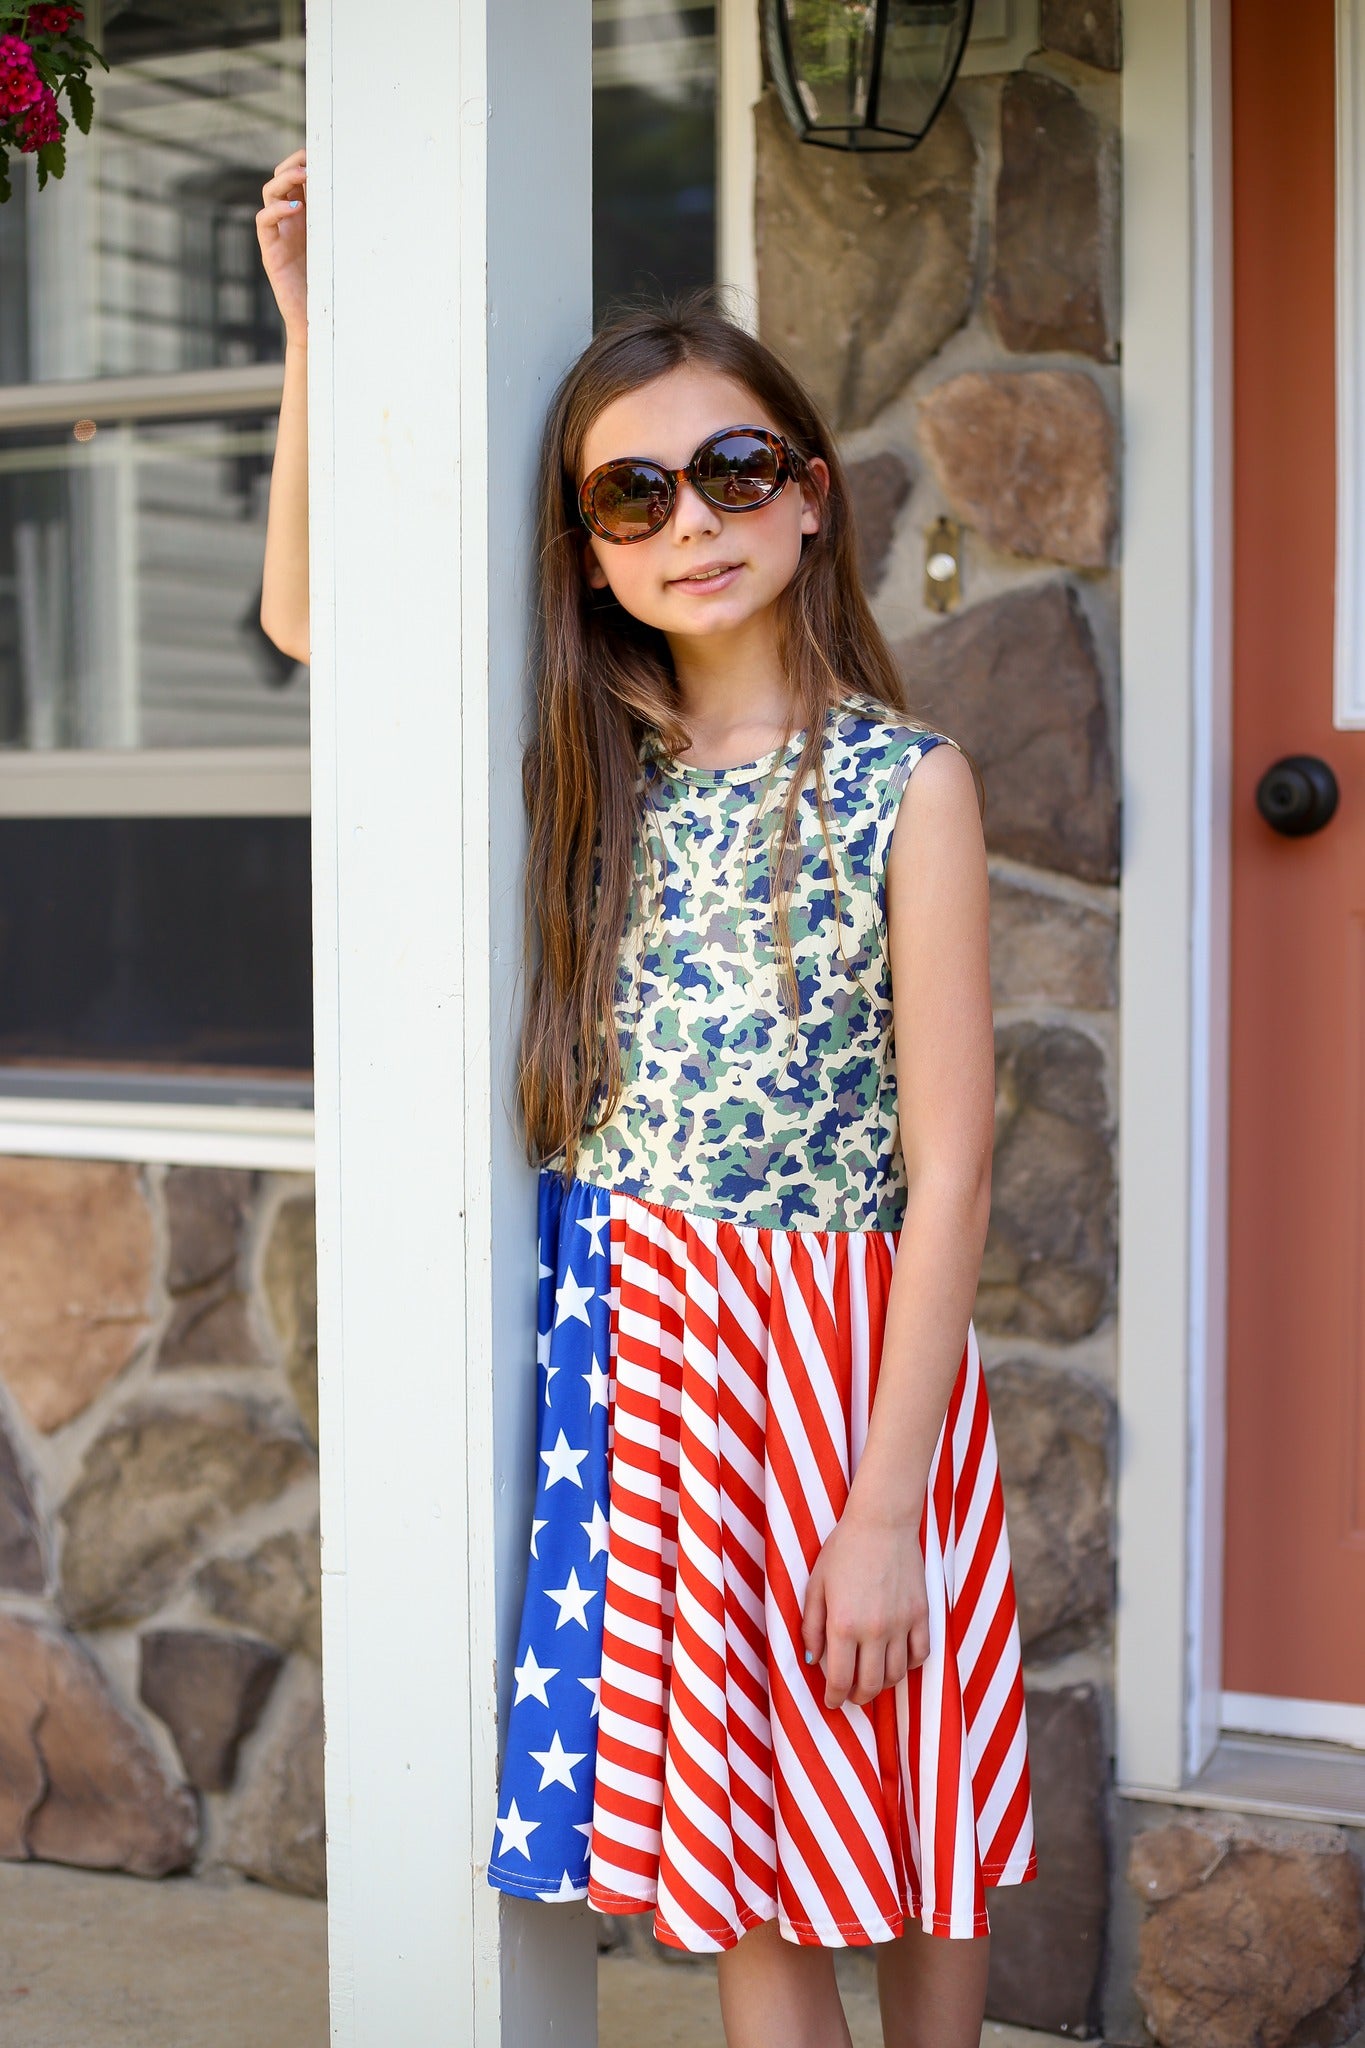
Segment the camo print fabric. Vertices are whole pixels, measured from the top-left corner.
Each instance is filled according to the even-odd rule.
[[[614,1005],[624,1068],[624,1093],[609,1123],[584,1138],[573,1169],[582,1180],[699,1216],[776,1229],[885,1230],[900,1226],[906,1190],[898,1127],[891,985],[886,946],[884,873],[900,798],[917,762],[947,737],[904,722],[877,701],[858,696],[828,716],[825,739],[826,811],[834,879],[810,775],[798,801],[800,863],[790,901],[789,932],[800,996],[799,1024],[782,1010],[780,956],[771,924],[769,860],[803,733],[756,762],[718,770],[676,763],[648,733],[639,753],[644,815],[636,838],[634,884],[618,960]]]

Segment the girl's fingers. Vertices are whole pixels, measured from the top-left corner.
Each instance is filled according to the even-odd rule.
[[[258,210],[256,217],[258,224],[267,224],[289,216],[296,212],[303,212],[303,205],[289,200],[276,200]]]
[[[909,1643],[907,1637],[895,1641],[887,1647],[885,1662],[885,1678],[884,1682],[887,1687],[894,1687],[906,1675],[909,1668]]]
[[[855,1678],[857,1645],[856,1638],[837,1633],[827,1634],[825,1656],[826,1689],[825,1704],[828,1710],[843,1704],[853,1687]]]
[[[930,1648],[929,1624],[927,1616],[916,1621],[912,1626],[908,1637],[909,1653],[909,1668],[917,1668],[927,1660]]]
[[[267,203],[292,191],[306,191],[307,181],[306,169],[301,166],[290,168],[282,167],[262,186],[262,198]]]
[[[802,1641],[806,1663],[811,1666],[819,1662],[825,1651],[825,1605],[822,1581],[818,1572],[813,1573],[809,1583],[802,1618]]]
[[[874,1640],[861,1643],[858,1649],[856,1669],[856,1682],[851,1697],[855,1704],[868,1704],[878,1696],[885,1684],[886,1645],[880,1641]]]

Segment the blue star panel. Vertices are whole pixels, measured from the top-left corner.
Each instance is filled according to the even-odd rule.
[[[586,1894],[595,1779],[596,1741],[608,1540],[608,1382],[611,1300],[609,1195],[606,1191],[543,1169],[539,1178],[538,1399],[538,1473],[527,1578],[489,1881],[497,1889],[549,1899],[580,1898]]]

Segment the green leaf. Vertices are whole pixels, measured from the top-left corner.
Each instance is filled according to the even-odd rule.
[[[40,188],[45,182],[45,173],[49,172],[58,179],[63,176],[65,168],[65,143],[61,140],[41,145],[37,153]]]
[[[82,134],[89,134],[93,111],[93,93],[83,76],[79,77],[72,75],[66,82],[67,96],[76,125]]]
[[[0,147],[0,204],[12,197],[12,187],[8,174],[8,157],[4,149]]]

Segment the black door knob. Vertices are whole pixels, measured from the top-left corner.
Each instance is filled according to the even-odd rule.
[[[1267,769],[1257,785],[1256,802],[1260,814],[1276,831],[1287,836],[1302,836],[1316,832],[1328,823],[1337,809],[1339,792],[1335,774],[1326,762],[1312,755],[1289,755],[1278,760]]]

